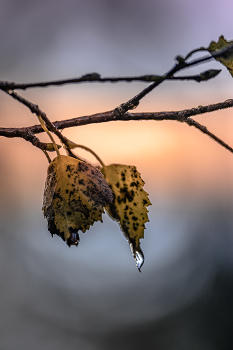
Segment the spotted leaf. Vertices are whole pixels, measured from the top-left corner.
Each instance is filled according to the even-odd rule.
[[[217,43],[213,41],[209,44],[208,50],[216,60],[221,62],[229,71],[232,76],[233,76],[233,41],[229,41],[229,42],[223,37],[225,36],[220,36],[218,41]]]
[[[141,178],[139,173],[134,166],[116,164],[112,164],[108,166],[104,166],[101,170],[106,180],[109,184],[114,194],[114,198],[112,203],[107,204],[106,209],[113,219],[117,220],[125,236],[129,243],[139,271],[144,261],[144,257],[140,245],[140,239],[145,237],[144,236],[145,223],[148,222],[148,214],[147,206],[151,204],[148,198],[148,193],[143,190],[144,181]]]
[[[78,245],[79,239],[78,231],[86,232],[94,222],[102,219],[103,208],[107,202],[111,202],[113,197],[112,191],[99,170],[87,163],[71,157],[60,155],[53,160],[49,165],[43,200],[43,209],[44,215],[47,219],[48,223],[48,228],[52,235],[56,234],[62,238],[68,245]]]

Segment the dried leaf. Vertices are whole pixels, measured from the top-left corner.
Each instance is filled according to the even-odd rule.
[[[55,151],[54,144],[52,143],[43,143],[44,147],[45,145],[45,150],[50,152]],[[61,147],[61,145],[57,145],[59,144],[56,145],[59,150]]]
[[[114,199],[112,203],[107,204],[106,208],[108,212],[113,219],[117,220],[125,236],[129,243],[139,271],[144,261],[144,257],[140,247],[140,239],[145,237],[144,236],[145,223],[148,222],[148,214],[147,206],[151,204],[150,200],[148,198],[148,193],[143,190],[144,181],[141,179],[140,175],[135,166],[112,164],[108,166],[104,166],[101,170],[106,180],[109,184],[114,194]]]
[[[193,76],[193,80],[194,78],[197,82],[206,81],[207,81],[217,76],[221,71],[222,70],[216,70],[210,69],[212,70],[208,70],[201,73],[199,75]]]
[[[218,41],[217,43],[213,41],[209,44],[208,50],[216,60],[221,62],[229,71],[232,76],[233,76],[233,41],[229,41],[229,42],[223,37],[225,36],[220,36]]]
[[[49,165],[47,178],[45,186],[43,205],[43,209],[44,215],[47,219],[48,223],[48,228],[52,235],[56,234],[62,238],[69,245],[78,245],[79,239],[78,230],[84,232],[89,229],[94,222],[102,219],[103,208],[107,202],[111,202],[113,197],[112,192],[99,170],[89,164],[71,157],[61,155],[53,160]]]

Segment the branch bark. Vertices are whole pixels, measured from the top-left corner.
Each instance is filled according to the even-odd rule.
[[[191,117],[233,107],[233,99],[228,99],[228,100],[214,104],[188,109],[178,111],[166,112],[129,113],[129,111],[123,115],[120,114],[116,115],[115,110],[95,114],[87,116],[83,116],[67,120],[57,121],[52,123],[56,130],[60,130],[72,127],[82,126],[92,124],[102,123],[114,121],[128,121],[151,120],[157,121],[170,120],[184,122],[191,126],[195,127],[206,134],[215,141],[228,150],[233,153],[233,149],[223,141],[209,131],[203,126],[189,117]],[[0,128],[0,136],[9,137],[7,138],[19,137],[31,142],[35,146],[45,150],[45,146],[36,138],[34,134],[38,134],[44,132],[44,131],[40,125],[35,125],[27,128]],[[35,113],[41,110],[37,105],[38,111],[37,109],[33,111]],[[60,132],[60,134],[66,139]],[[51,127],[49,123],[49,128]]]
[[[192,80],[198,82],[209,80],[219,74],[220,70],[208,70],[197,75],[180,77],[173,75],[184,69],[207,61],[220,56],[232,49],[233,43],[224,48],[218,50],[210,55],[188,62],[187,61],[193,54],[201,51],[210,52],[207,48],[202,47],[198,49],[190,51],[185,57],[179,56],[175,57],[175,64],[168,72],[161,76],[155,75],[148,75],[132,77],[123,77],[103,78],[97,73],[86,74],[78,78],[37,83],[17,84],[4,81],[0,83],[0,89],[30,109],[30,111],[43,120],[50,131],[57,135],[60,140],[66,147],[68,152],[72,153],[69,146],[69,140],[59,131],[62,129],[84,125],[114,121],[151,120],[159,121],[166,120],[173,120],[186,123],[190,126],[193,126],[233,153],[233,149],[211,132],[204,126],[196,122],[191,117],[197,115],[211,112],[222,109],[233,107],[233,99],[214,104],[180,111],[166,112],[142,113],[129,113],[128,111],[136,108],[144,97],[165,80]],[[43,111],[36,105],[17,94],[14,89],[24,89],[39,87],[45,87],[55,85],[62,85],[74,83],[91,82],[119,82],[121,81],[129,82],[136,81],[150,82],[151,84],[129,100],[113,110],[109,111],[67,120],[59,121],[52,123]],[[0,136],[11,137],[20,137],[30,142],[35,146],[43,150],[49,149],[34,135],[44,131],[40,125],[37,125],[25,128],[0,128]]]

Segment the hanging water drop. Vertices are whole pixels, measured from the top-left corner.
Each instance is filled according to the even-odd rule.
[[[134,258],[136,263],[137,269],[138,267],[139,272],[141,272],[141,268],[144,262],[144,255],[142,251],[138,246],[137,250],[133,245],[134,244],[130,243],[130,247]]]

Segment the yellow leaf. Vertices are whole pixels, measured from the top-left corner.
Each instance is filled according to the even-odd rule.
[[[113,219],[117,220],[125,236],[129,243],[139,271],[144,261],[144,257],[140,247],[140,239],[145,237],[144,236],[145,223],[148,222],[148,214],[147,206],[151,204],[148,198],[148,193],[143,190],[144,181],[141,179],[140,175],[135,166],[112,164],[108,166],[104,166],[101,170],[106,180],[109,184],[114,194],[114,199],[112,203],[107,204],[106,208],[108,212]]]
[[[49,165],[47,178],[45,186],[43,205],[43,209],[44,215],[47,219],[48,223],[48,228],[52,235],[56,234],[62,238],[69,245],[77,245],[79,241],[78,229],[84,232],[89,229],[94,222],[102,219],[103,208],[107,202],[111,202],[113,197],[112,192],[99,170],[87,163],[71,157],[60,155],[53,160]]]
[[[233,76],[233,41],[229,41],[229,42],[223,37],[225,36],[220,36],[218,41],[217,43],[213,41],[210,44],[207,50],[211,53],[216,60],[221,62],[229,71],[232,76]]]

